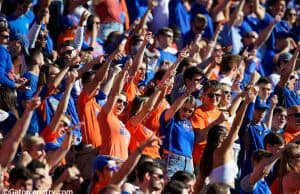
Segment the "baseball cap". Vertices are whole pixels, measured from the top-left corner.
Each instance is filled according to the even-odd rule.
[[[20,43],[24,51],[28,56],[29,54],[29,42],[27,36],[24,35],[19,33],[15,33],[17,34],[12,34],[10,38],[10,40],[16,40],[20,41]]]
[[[83,42],[82,45],[81,50],[84,51],[93,51],[94,49],[94,48],[85,42]]]
[[[288,61],[292,58],[292,54],[288,53],[290,52],[287,52],[280,54],[278,59],[278,63],[282,61]]]
[[[63,17],[62,21],[61,26],[63,29],[76,28],[78,24],[78,20],[76,16],[71,15],[67,15]]]
[[[270,108],[269,103],[268,105],[265,101],[261,100],[256,100],[255,103],[255,109],[259,109],[264,110],[262,109],[266,110]]]
[[[110,159],[108,156],[102,155],[98,155],[100,156],[97,156],[94,162],[93,167],[94,172],[97,170],[101,170],[99,171],[103,170],[103,169],[108,163]]]

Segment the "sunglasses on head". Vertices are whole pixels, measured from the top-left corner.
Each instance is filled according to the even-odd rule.
[[[217,98],[221,97],[221,94],[215,93],[208,93],[207,96],[212,99],[212,98],[216,97]]]
[[[124,106],[127,106],[127,101],[125,101],[121,99],[117,99],[117,103],[120,104],[122,103]]]

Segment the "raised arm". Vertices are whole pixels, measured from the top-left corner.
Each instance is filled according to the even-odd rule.
[[[152,146],[153,146],[153,143],[157,141],[159,142],[159,146],[161,144],[161,140],[157,137],[154,135],[152,135],[149,139],[141,143],[139,147],[131,154],[122,166],[119,171],[114,174],[111,179],[109,183],[118,185],[121,184],[122,180],[123,180],[135,169],[138,162],[140,158],[145,147]]]
[[[78,70],[78,79],[82,77],[83,73],[84,73],[88,71],[94,66],[102,62],[104,58],[104,56],[99,56],[97,57],[91,61],[85,64],[84,65],[83,67]]]
[[[225,6],[226,8],[227,6],[230,1],[231,0],[223,0],[215,6],[211,11],[212,12],[210,12],[213,19],[216,20],[217,17],[220,12],[224,10]]]
[[[202,86],[199,84],[195,84],[194,87],[188,90],[178,98],[176,99],[169,109],[165,112],[164,119],[165,122],[169,121],[172,117],[174,117],[176,113],[183,105],[188,98],[194,91],[199,90]]]
[[[257,16],[260,20],[263,20],[265,16],[265,12],[266,12],[265,8],[260,5],[260,0],[254,0],[254,11]]]
[[[281,21],[281,17],[278,15],[276,15],[273,21],[262,31],[260,33],[257,39],[254,43],[254,47],[257,48],[259,48],[267,41],[271,34],[276,24]]]
[[[246,94],[245,100],[243,102],[237,113],[232,125],[232,126],[227,137],[223,142],[221,146],[218,150],[221,152],[219,153],[224,153],[232,149],[232,146],[234,142],[237,138],[238,136],[238,132],[241,126],[244,119],[245,113],[248,105],[255,100],[257,93],[254,93],[253,90],[250,89]]]
[[[39,106],[41,102],[39,97],[35,96],[36,97],[33,97],[31,101],[28,102],[24,112],[23,113],[21,117],[16,123],[1,145],[0,154],[1,155],[0,160],[0,164],[2,168],[7,167],[8,164],[12,161],[15,156],[16,152],[21,141],[25,135],[30,123],[34,109],[35,109]]]
[[[104,63],[97,71],[95,77],[92,81],[92,82],[86,84],[85,90],[90,96],[94,96],[93,95],[102,82],[107,78],[108,70],[112,60],[114,56],[114,53],[112,53],[108,59],[108,60],[104,62]]]
[[[69,127],[68,127],[64,130],[66,131],[64,139],[61,146],[56,150],[52,152],[48,152],[46,156],[47,164],[48,164],[50,169],[54,167],[62,161],[65,157],[71,146],[73,138],[72,131],[73,129],[80,128],[81,124],[80,124]]]
[[[285,148],[284,148],[272,156],[268,158],[266,158],[262,160],[258,163],[256,168],[255,169],[251,174],[250,178],[249,179],[249,184],[251,185],[255,185],[255,183],[259,180],[263,178],[267,175],[268,175],[273,166],[279,158],[282,152]]]
[[[231,15],[229,20],[228,23],[228,27],[231,28],[236,22],[240,13],[242,12],[245,2],[245,0],[241,0],[238,6]]]
[[[271,104],[270,109],[267,115],[266,120],[266,124],[269,129],[271,129],[272,125],[273,116],[274,110],[278,102],[278,100],[277,95],[273,95],[275,96],[272,96],[271,100]]]
[[[164,88],[163,89],[163,84],[159,84],[158,89],[154,92],[143,106],[141,110],[136,115],[131,117],[129,120],[130,124],[133,126],[135,126],[142,122],[146,117],[154,108],[154,107],[158,100],[161,93]]]
[[[117,99],[121,92],[123,88],[125,80],[125,76],[126,78],[128,75],[128,69],[131,67],[132,63],[132,59],[128,59],[123,69],[119,74],[113,85],[113,87],[107,101],[104,105],[102,109],[104,110],[106,114],[110,113],[117,100]]]
[[[145,49],[148,43],[151,41],[152,37],[152,33],[150,32],[148,32],[145,36],[142,44],[139,49],[137,53],[134,57],[133,59],[132,66],[130,69],[129,74],[131,81],[134,77],[135,73],[139,68],[142,63],[145,51]]]
[[[72,89],[77,77],[77,72],[75,71],[71,71],[68,76],[67,79],[67,83],[66,88],[64,92],[63,96],[59,103],[57,108],[53,116],[49,125],[52,132],[56,131],[58,128],[60,124],[61,119],[65,112],[66,112],[70,96],[71,92]]]
[[[138,25],[135,29],[135,33],[140,34],[142,33],[142,30],[144,26],[145,26],[147,22],[147,17],[148,19],[149,15],[151,12],[157,5],[158,4],[156,0],[150,0],[147,8],[146,11],[142,17],[141,20]]]
[[[298,44],[296,49],[294,53],[292,58],[290,60],[286,66],[286,67],[281,74],[280,79],[280,80],[277,85],[277,87],[282,88],[284,87],[290,76],[293,71],[294,71],[297,59],[299,54],[300,48],[300,44]]]
[[[53,79],[48,83],[47,84],[48,90],[51,91],[52,91],[58,88],[58,86],[59,86],[66,75],[70,68],[70,65],[69,64],[67,65],[56,75],[54,79]]]

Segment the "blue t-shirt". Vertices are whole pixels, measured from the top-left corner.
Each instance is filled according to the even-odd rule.
[[[277,106],[282,106],[286,108],[288,108],[295,105],[300,105],[300,100],[299,95],[295,92],[290,90],[286,87],[281,88],[277,87],[275,87],[274,92],[278,97],[278,102]]]
[[[213,38],[214,32],[213,21],[210,15],[210,14],[203,5],[200,5],[196,2],[192,4],[191,11],[191,22],[195,18],[198,13],[200,13],[206,17],[207,23],[207,24],[204,30],[203,38],[208,39],[206,40],[211,40],[212,36]]]
[[[19,17],[17,16],[12,16],[12,15],[7,17],[9,27],[10,31],[10,34],[13,35],[17,33],[23,34],[24,35],[28,35],[30,27],[30,25],[34,20],[34,15],[32,11],[32,9],[25,14]]]
[[[190,29],[190,14],[186,9],[182,1],[183,0],[170,0],[169,5],[169,26],[175,25],[176,26],[180,29],[182,35],[186,34]]]
[[[166,61],[175,62],[177,58],[175,55],[169,52],[163,51],[162,49],[158,49],[160,53],[160,56],[157,61],[157,66],[161,66],[159,65],[164,61]]]
[[[160,121],[160,135],[165,137],[163,140],[162,148],[167,150],[173,153],[191,158],[192,156],[193,146],[194,148],[195,135],[190,120],[178,120],[175,116],[168,121],[166,123],[164,120],[164,116],[166,112],[166,110],[161,114]]]
[[[279,32],[280,33],[284,32],[288,34],[290,32],[291,28],[286,20],[281,20],[281,21],[277,23],[272,31],[271,35],[267,41],[266,44],[269,50],[270,49],[275,49],[276,36]],[[266,13],[264,19],[259,22],[259,26],[263,28],[268,27],[266,26],[274,20],[273,16],[272,16],[268,13]]]
[[[221,44],[225,46],[232,46],[233,47],[231,53],[234,54],[239,54],[242,48],[243,48],[242,39],[242,38],[239,32],[239,28],[233,25],[234,26],[230,27],[229,26],[227,22],[224,26],[224,27],[220,34],[221,40]]]
[[[270,76],[268,75],[272,74],[275,69],[275,65],[273,61],[273,59],[276,54],[276,50],[270,49],[268,49],[265,54],[262,61],[262,65],[265,75],[266,76]]]
[[[130,0],[126,0],[127,7],[130,20],[130,21],[134,21],[135,19],[140,18],[143,16],[147,9],[148,5],[148,0],[136,0],[134,1]]]
[[[263,123],[259,124],[255,124],[255,123],[251,121],[248,125],[245,130],[245,134],[248,139],[249,143],[248,147],[247,149],[243,138],[244,137],[240,137],[241,150],[239,154],[239,163],[241,171],[241,177],[242,177],[252,172],[252,166],[251,157],[253,152],[259,149],[264,149],[264,143],[263,141],[266,135],[272,131],[266,127]]]
[[[23,74],[23,77],[29,80],[30,80],[29,85],[28,85],[30,88],[31,89],[19,92],[18,93],[18,100],[20,105],[20,112],[23,112],[24,108],[23,106],[22,108],[22,101],[25,100],[31,100],[37,90],[38,86],[38,76],[37,76],[30,72],[27,72]],[[28,134],[32,134],[33,135],[37,133],[39,133],[40,128],[39,125],[39,117],[38,112],[39,111],[35,110],[33,112],[32,118],[29,125],[27,132]]]
[[[45,101],[45,113],[41,113],[46,115],[46,118],[44,118],[44,127],[50,124],[51,120],[58,105],[63,95],[64,91],[65,90],[61,90],[59,93],[49,96]],[[74,125],[79,123],[79,119],[77,111],[75,102],[71,94],[70,97],[68,104],[66,113],[71,116],[71,125]],[[81,134],[80,128],[75,128],[77,129],[73,130],[73,134],[76,135],[76,140],[74,140],[78,143],[80,143],[82,137]],[[62,143],[64,136],[62,136],[57,139],[57,143],[60,145]]]
[[[9,74],[12,73],[13,65],[11,58],[11,56],[8,50],[2,45],[0,45],[0,80],[0,84],[7,87],[14,88],[15,88],[15,81],[9,78]]]
[[[37,90],[38,84],[38,78],[39,80],[38,76],[37,76],[30,72],[25,72],[27,73],[24,73],[22,77],[23,77],[29,80],[30,81],[28,87],[29,85],[30,89],[18,92],[18,98],[20,101],[21,102],[23,100],[30,100],[34,95]]]
[[[13,113],[9,112],[8,111],[9,116],[3,121],[0,122],[0,127],[1,131],[3,134],[3,136],[6,136],[8,133],[14,126],[17,120],[16,116]]]

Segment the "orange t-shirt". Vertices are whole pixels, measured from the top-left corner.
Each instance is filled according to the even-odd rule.
[[[151,112],[144,121],[143,124],[148,128],[154,132],[156,134],[158,134],[160,125],[160,117],[163,111],[171,107],[170,106],[170,105],[166,99],[164,98],[156,109]]]
[[[130,82],[125,84],[123,88],[123,91],[127,94],[127,98],[128,102],[132,102],[136,96],[139,92],[138,93],[138,88],[134,81],[132,81]],[[134,79],[136,79],[135,77]]]
[[[220,109],[219,111],[218,109],[209,111],[204,109],[203,106],[199,106],[201,107],[197,107],[191,120],[192,124],[193,127],[195,131],[200,129],[201,130],[205,128],[219,117],[221,113]],[[195,164],[200,164],[201,159],[206,145],[206,140],[200,143],[196,143],[194,144],[193,155],[193,159]]]
[[[87,144],[91,144],[96,148],[100,146],[101,146],[101,136],[99,124],[97,118],[98,114],[100,113],[101,107],[100,105],[96,103],[96,101],[94,97],[89,95],[88,93],[83,90],[79,96],[78,98],[77,105],[79,120],[85,124],[81,127],[82,134],[82,138],[83,142]]]
[[[42,136],[40,137],[44,137],[43,138],[45,142],[45,143],[52,142],[56,142],[56,140],[60,135],[59,130],[57,130],[54,132],[50,129],[50,125],[47,125],[42,131],[40,135]]]
[[[100,124],[100,128],[102,139],[102,144],[100,153],[104,155],[107,155],[115,157],[120,159],[125,160],[128,158],[128,148],[130,140],[130,134],[123,123],[122,123],[116,115],[111,112],[107,114],[102,109],[98,117],[98,121]]]
[[[286,143],[287,144],[297,136],[300,135],[300,130],[292,130],[288,128],[287,127],[284,131],[284,133],[282,135]]]
[[[137,126],[133,127],[129,119],[129,121],[126,124],[126,128],[130,131],[131,137],[129,146],[129,150],[132,152],[137,149],[142,142],[148,139],[152,136],[153,132],[153,131],[150,130],[142,124],[140,122]],[[143,154],[148,156],[154,159],[160,158],[158,145],[156,146],[147,147],[143,150]]]

